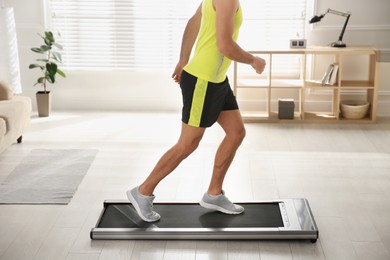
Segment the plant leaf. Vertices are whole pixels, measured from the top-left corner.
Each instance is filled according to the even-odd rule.
[[[55,83],[55,77],[52,75],[48,75],[47,77],[47,81],[52,84]]]
[[[32,47],[34,48],[31,48],[31,50],[37,53],[41,53],[41,54],[45,52],[41,49],[36,47]]]
[[[46,33],[45,31],[45,38],[49,40],[51,43],[55,42],[55,40],[52,32],[51,31],[47,31]]]
[[[58,49],[62,50],[63,48],[64,47],[60,44],[56,42],[53,42],[53,46],[54,44]]]
[[[29,69],[38,68],[42,69],[43,71],[44,67],[44,66],[37,64],[30,64],[29,67]]]
[[[45,52],[51,50],[51,46],[45,45],[41,45],[40,48],[43,52]]]
[[[56,63],[52,62],[46,64],[46,68],[49,73],[50,74],[55,75],[57,72],[57,67],[58,67]]]
[[[57,69],[57,73],[64,78],[66,77],[65,73],[61,70],[58,68]]]
[[[43,83],[45,79],[45,77],[40,77],[40,79],[39,77],[37,81],[34,85],[34,86],[38,84],[43,84]]]
[[[46,75],[45,76],[47,81],[52,84],[55,82],[55,75],[49,73],[49,71],[46,71]]]
[[[52,63],[48,63],[46,64],[47,74],[47,79],[49,82],[50,83],[54,83],[55,81],[55,76],[57,72],[57,67],[58,67],[56,63],[50,62]]]
[[[45,38],[44,37],[44,41],[47,46],[52,46],[52,43],[49,39]]]
[[[61,63],[62,63],[62,57],[60,53],[56,52],[52,52],[53,58],[57,61]]]

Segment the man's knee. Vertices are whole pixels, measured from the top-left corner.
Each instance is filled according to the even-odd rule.
[[[195,138],[191,140],[182,141],[177,144],[179,149],[178,150],[178,151],[180,155],[183,159],[189,156],[192,152],[196,150],[199,145],[201,138],[201,137],[199,138]]]
[[[245,127],[242,127],[238,132],[239,137],[241,140],[242,142],[243,140],[244,139],[246,135],[246,131]]]
[[[238,146],[241,144],[246,135],[246,131],[244,127],[242,127],[232,132],[227,134],[227,136],[232,142]]]

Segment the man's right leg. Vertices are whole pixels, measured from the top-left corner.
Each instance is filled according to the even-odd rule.
[[[233,203],[226,197],[222,188],[225,176],[229,167],[233,160],[236,152],[245,137],[245,128],[239,110],[227,110],[220,113],[218,120],[218,122],[225,131],[226,135],[219,147],[216,154],[212,176],[208,190],[204,195],[200,203],[200,205],[206,208],[220,211],[227,214],[241,214],[245,209],[241,206]]]
[[[160,181],[164,179],[168,175],[187,157],[198,147],[199,143],[202,138],[206,128],[195,127],[182,123],[182,127],[181,134],[177,143],[162,156],[146,180],[139,186],[127,192],[127,196],[134,206],[142,219],[150,222],[157,221],[160,217],[157,213],[153,211],[153,205],[152,203],[154,198],[153,194],[154,190]]]

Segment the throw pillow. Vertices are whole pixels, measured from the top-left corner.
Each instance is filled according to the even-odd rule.
[[[13,95],[13,93],[10,88],[8,84],[4,81],[0,81],[0,100],[8,100],[12,99]]]

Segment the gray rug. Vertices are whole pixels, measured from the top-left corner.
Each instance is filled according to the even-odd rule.
[[[0,184],[0,204],[68,204],[72,198],[83,178],[87,172],[97,153],[97,150],[87,149],[33,149],[12,172],[4,182]]]

